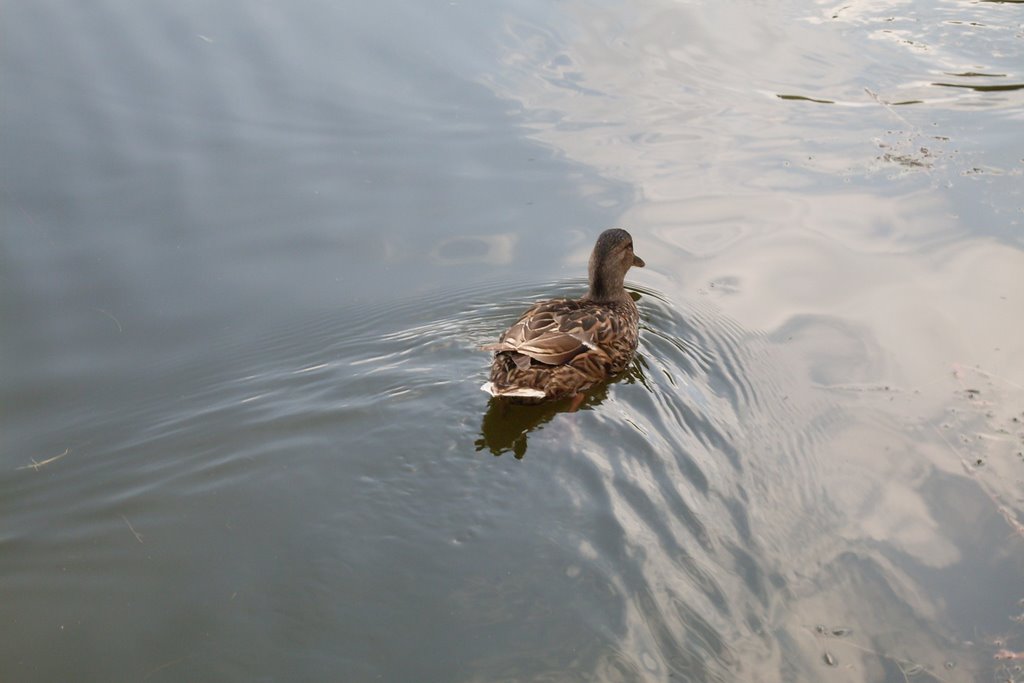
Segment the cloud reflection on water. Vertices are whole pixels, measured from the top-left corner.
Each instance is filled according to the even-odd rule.
[[[637,200],[620,218],[640,242],[655,243],[645,278],[679,301],[705,296],[748,329],[769,332],[737,336],[738,351],[762,346],[761,362],[746,358],[737,368],[758,400],[704,412],[731,425],[723,440],[690,443],[650,438],[641,449],[592,456],[629,559],[607,564],[608,579],[624,592],[620,655],[651,680],[667,680],[670,673],[698,680],[818,680],[895,680],[924,670],[947,680],[972,680],[986,670],[984,653],[963,638],[966,621],[936,589],[969,565],[969,528],[945,524],[942,506],[969,500],[987,505],[989,520],[1013,488],[968,474],[932,432],[952,402],[951,363],[969,361],[1008,378],[1024,379],[1024,330],[1017,293],[1024,291],[1024,256],[1018,248],[1021,192],[1007,177],[989,175],[982,186],[968,176],[981,158],[1013,179],[1021,168],[1005,146],[965,134],[963,112],[981,105],[1003,139],[1016,139],[1007,123],[1019,115],[1020,95],[1011,91],[951,94],[932,85],[934,71],[965,71],[977,55],[960,40],[972,29],[951,22],[991,11],[947,3],[939,8],[945,23],[917,23],[920,2],[848,3],[833,11],[821,5],[651,4],[597,9],[585,3],[564,4],[559,22],[508,20],[506,70],[483,79],[499,96],[515,103],[530,136],[606,177],[635,186]],[[672,518],[673,507],[657,492],[673,482],[682,497],[699,497],[693,476],[649,470],[658,458],[678,457],[685,452],[709,483],[692,515],[707,526],[711,545],[690,559],[695,537]],[[600,412],[639,419],[647,397],[618,390]],[[646,431],[663,437],[687,423],[669,409]],[[710,466],[726,443],[737,449],[741,465],[736,471]],[[980,45],[1008,44],[1005,31],[995,36],[970,33]],[[723,647],[689,630],[697,615]],[[778,93],[836,101],[836,106],[780,99]],[[1009,73],[1005,59],[996,54],[979,65]],[[584,438],[610,445],[623,438],[621,432]],[[618,471],[620,458],[629,452],[636,471]],[[666,668],[642,668],[654,652]],[[1004,387],[1005,401],[1021,400],[1011,387]],[[973,519],[992,532],[981,509]],[[694,648],[703,667],[688,668]],[[690,561],[703,568],[698,575],[684,571]]]

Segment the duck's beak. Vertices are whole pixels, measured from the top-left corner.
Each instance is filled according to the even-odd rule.
[[[638,256],[634,254],[632,266],[637,267],[644,267],[646,262]]]

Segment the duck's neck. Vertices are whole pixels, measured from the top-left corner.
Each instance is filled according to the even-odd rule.
[[[628,295],[624,288],[624,273],[612,272],[606,268],[598,268],[591,264],[589,275],[589,291],[586,298],[598,302],[608,302],[621,300]]]

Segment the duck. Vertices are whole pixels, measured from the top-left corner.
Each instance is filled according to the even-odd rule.
[[[579,299],[560,298],[541,301],[529,308],[499,338],[498,342],[481,346],[481,350],[494,351],[489,380],[480,388],[492,396],[516,403],[533,404],[577,396],[595,384],[615,376],[628,366],[636,350],[639,336],[639,310],[624,286],[625,276],[631,267],[644,267],[646,262],[634,253],[633,240],[629,232],[621,228],[612,228],[602,232],[597,239],[589,260],[588,270],[589,290]]]

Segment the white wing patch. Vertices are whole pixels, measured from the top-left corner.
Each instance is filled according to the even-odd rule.
[[[481,386],[481,390],[495,397],[501,396],[529,398],[543,398],[547,395],[542,391],[535,389],[523,387],[511,387],[505,390],[497,390],[492,382],[486,382]]]

